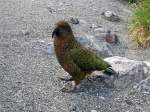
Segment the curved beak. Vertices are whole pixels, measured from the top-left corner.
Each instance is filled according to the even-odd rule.
[[[53,38],[55,34],[56,36],[59,35],[59,28],[55,28],[53,32],[52,33],[52,38]]]

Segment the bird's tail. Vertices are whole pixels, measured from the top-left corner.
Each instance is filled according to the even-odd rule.
[[[117,79],[118,78],[118,74],[120,73],[118,73],[111,67],[110,67],[106,69],[103,73],[109,76],[110,76],[114,75]]]

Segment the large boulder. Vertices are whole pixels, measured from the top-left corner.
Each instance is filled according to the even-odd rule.
[[[150,95],[150,76],[146,78],[141,81],[140,80],[140,84],[139,82],[136,86],[133,87],[143,93],[148,94]]]
[[[144,63],[145,63],[147,67],[145,69],[145,73],[150,74],[150,60],[145,60]]]
[[[113,56],[112,48],[108,43],[104,42],[99,42],[94,36],[90,35],[86,35],[81,37],[76,37],[77,41],[84,47],[85,47],[93,52],[94,52],[98,55],[104,57],[108,57]],[[49,42],[47,45],[47,51],[49,55],[53,55],[55,54],[54,49],[53,42]]]
[[[146,77],[145,72],[144,74],[144,70],[146,66],[146,64],[144,62],[140,61],[131,60],[127,58],[123,57],[115,56],[113,57],[105,58],[105,62],[106,61],[112,65],[113,69],[117,71],[119,73],[118,80],[115,81],[115,86],[116,86],[120,88],[127,88],[125,87],[131,86],[141,81],[142,79]]]

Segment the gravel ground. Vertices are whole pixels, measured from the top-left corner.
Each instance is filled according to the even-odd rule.
[[[47,50],[47,43],[52,41],[51,38],[51,33],[53,28],[53,24],[57,21],[63,18],[67,19],[71,16],[76,17],[82,20],[82,24],[72,26],[76,35],[84,35],[85,33],[95,35],[94,31],[89,27],[93,24],[102,26],[104,31],[111,29],[119,35],[121,42],[124,43],[125,48],[130,41],[127,38],[126,21],[131,12],[128,9],[128,5],[117,0],[55,0],[0,0],[0,112],[97,112],[149,112],[148,108],[150,104],[149,100],[149,96],[136,92],[131,92],[136,94],[130,94],[132,87],[125,88],[121,90],[117,88],[107,88],[104,84],[94,80],[92,84],[86,80],[85,80],[81,86],[81,91],[76,93],[63,93],[59,90],[66,84],[60,81],[58,77],[66,76],[67,75],[60,66],[56,60],[55,56],[48,55]],[[111,10],[121,17],[122,21],[118,23],[110,22],[100,17],[101,13],[106,10]],[[148,55],[143,55],[139,57],[132,51],[135,49],[129,49],[127,48],[122,50],[127,57],[134,58],[141,60],[148,57]],[[137,102],[133,100],[138,99]]]

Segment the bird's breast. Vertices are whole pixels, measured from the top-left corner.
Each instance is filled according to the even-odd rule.
[[[54,45],[56,56],[58,60],[61,65],[64,63],[65,63],[65,61],[67,58],[67,54],[69,50],[69,42],[68,42],[64,40],[58,41],[60,40],[55,39],[54,41]]]

